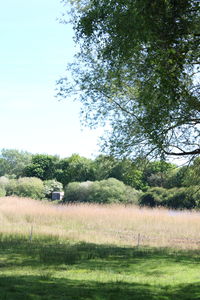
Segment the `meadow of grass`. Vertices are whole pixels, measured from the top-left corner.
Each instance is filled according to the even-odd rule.
[[[131,246],[137,246],[139,237],[139,245],[147,246],[166,247],[188,249],[199,249],[200,237],[200,213],[188,211],[175,211],[164,209],[155,209],[141,208],[132,206],[112,205],[107,206],[103,205],[84,204],[68,205],[55,205],[51,203],[39,201],[31,199],[11,197],[0,198],[0,226],[2,234],[18,234],[25,237],[29,236],[32,229],[34,239],[44,235],[58,238],[61,241],[78,241],[101,244],[111,244]]]
[[[0,299],[4,300],[55,299],[79,299],[110,300],[114,299],[175,300],[181,299],[186,300],[200,299],[200,270],[199,266],[200,258],[199,248],[200,236],[200,214],[196,212],[178,212],[161,209],[148,209],[129,206],[106,206],[81,204],[77,205],[59,205],[28,199],[10,197],[0,198]]]

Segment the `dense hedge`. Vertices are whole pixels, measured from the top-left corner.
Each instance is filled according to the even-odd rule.
[[[108,178],[110,179],[105,180],[90,182],[90,181],[79,183],[81,182],[77,182],[69,183],[65,189],[64,202],[73,202],[106,203],[131,203],[138,204],[138,200],[141,193],[132,188],[127,186],[122,182],[118,180],[113,178]]]
[[[28,197],[36,199],[42,199],[44,196],[44,186],[42,180],[38,179],[40,178],[28,177],[30,178],[23,177],[25,178],[13,179],[9,180],[4,186],[6,193],[7,196],[14,195],[20,196],[23,197]]]
[[[6,190],[0,187],[0,197],[4,197],[6,194]]]
[[[152,188],[142,195],[139,200],[139,204],[142,206],[146,206],[153,207],[162,206],[175,209],[185,209],[200,208],[200,189],[197,185],[192,187],[178,188],[169,189],[159,188]]]
[[[9,179],[7,177],[3,176],[1,176],[0,179],[0,188],[4,189],[5,190],[8,183],[9,183]]]

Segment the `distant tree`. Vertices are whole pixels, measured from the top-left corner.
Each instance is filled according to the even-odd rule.
[[[33,155],[32,158],[31,162],[24,170],[23,175],[29,177],[36,177],[41,179],[44,180],[54,179],[56,175],[56,171],[59,160],[60,159],[56,156],[49,155],[43,154],[35,154],[37,155]]]
[[[64,185],[69,182],[69,172],[68,168],[69,166],[69,162],[68,158],[63,158],[65,159],[60,159],[60,160],[57,166],[56,173],[55,171],[55,176],[56,180],[60,182]]]
[[[135,162],[129,159],[120,159],[122,160],[118,160],[118,162],[116,166],[114,166],[111,172],[110,177],[116,178],[117,179],[121,181],[125,184],[135,188],[136,189],[142,190],[146,189],[146,186],[143,179],[143,173],[138,167],[135,163]]]
[[[62,2],[71,3],[72,8],[68,17],[75,31],[75,38],[79,51],[76,56],[76,62],[68,66],[74,79],[72,83],[63,78],[59,80],[60,87],[59,96],[66,98],[72,93],[77,93],[77,97],[83,104],[83,117],[90,126],[108,121],[112,130],[105,142],[105,148],[119,155],[135,155],[139,152],[148,155],[168,155],[183,156],[200,154],[200,101],[199,97],[200,85],[199,81],[200,63],[199,55],[200,35],[200,2],[196,0],[109,0],[73,0],[67,1]]]
[[[115,158],[112,156],[100,155],[100,156],[96,158],[94,162],[95,168],[95,176],[96,180],[101,180],[109,178],[113,178],[117,179],[121,181],[125,184],[135,188],[135,189],[144,190],[146,189],[146,185],[143,179],[143,172],[138,163],[129,159],[119,159]]]
[[[184,183],[186,186],[199,185],[200,187],[200,159],[198,156],[188,168],[187,166],[187,172],[185,177],[184,178]]]
[[[163,161],[152,161],[147,164],[144,170],[143,175],[144,180],[148,185],[152,186],[156,186],[160,187],[164,186],[166,180],[167,174],[168,171],[169,173],[169,170],[172,170],[176,168],[176,165],[174,164]]]
[[[94,163],[95,175],[95,180],[100,180],[107,179],[111,177],[115,177],[112,170],[116,168],[118,164],[118,160],[112,156],[105,155],[101,154],[95,159],[93,165]]]
[[[188,173],[189,169],[188,166],[182,166],[184,167],[179,167],[174,169],[170,169],[166,172],[165,177],[164,187],[169,188],[173,188],[175,187],[180,188],[186,186],[187,178],[189,174]],[[192,185],[195,185],[195,183],[194,181]],[[192,183],[191,181],[190,183]]]
[[[0,175],[10,174],[11,176],[13,173],[17,177],[21,176],[23,173],[24,168],[30,163],[32,156],[32,154],[28,152],[24,151],[20,151],[15,149],[3,149],[1,150],[0,161]]]
[[[8,169],[8,165],[7,161],[3,158],[0,158],[0,176],[3,176],[7,173]]]
[[[160,172],[159,172],[155,174],[153,174],[147,178],[147,183],[148,181],[149,186],[154,187],[163,187],[165,185],[166,177],[164,173]]]
[[[56,179],[60,182],[65,186],[66,185],[70,182],[74,182],[77,181],[81,182],[89,180],[94,180],[94,172],[93,161],[90,159],[88,159],[77,154],[72,154],[69,158],[61,159],[58,165],[56,173]]]

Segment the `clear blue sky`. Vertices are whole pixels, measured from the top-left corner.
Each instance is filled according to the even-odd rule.
[[[102,133],[102,129],[96,130],[92,130],[81,128],[79,117],[79,103],[75,103],[71,100],[64,100],[60,102],[55,98],[56,81],[64,74],[67,63],[72,61],[75,51],[72,38],[73,34],[71,26],[61,24],[55,19],[59,18],[64,11],[63,6],[59,0],[7,0],[0,3],[0,34],[1,38],[0,59],[0,148],[26,150],[32,153],[42,153],[55,154],[65,157],[70,156],[73,152],[88,157],[92,157],[98,155],[97,137]]]

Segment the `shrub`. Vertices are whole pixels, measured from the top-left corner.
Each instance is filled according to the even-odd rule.
[[[65,193],[63,201],[66,202],[88,202],[88,199],[90,191],[90,187],[93,183],[89,181],[85,181],[87,182],[75,182],[69,183],[65,189]]]
[[[0,188],[0,197],[4,197],[6,194],[5,188],[4,190],[1,186]]]
[[[108,178],[110,179],[92,182],[91,181],[79,183],[80,182],[69,183],[65,190],[64,202],[79,202],[102,203],[137,203],[140,193],[134,189],[125,185],[124,183],[118,180],[113,178]]]
[[[165,205],[166,198],[167,196],[168,190],[165,189],[160,187],[156,187],[154,188],[150,188],[147,192],[142,195],[141,196],[139,200],[139,204],[142,206],[146,206],[153,207]]]
[[[28,178],[24,177],[17,180],[17,194],[18,196],[29,197],[37,199],[42,199],[44,196],[44,188],[42,180],[41,180],[38,178],[32,177]]]
[[[145,192],[147,193],[143,193],[145,194],[140,198],[139,203],[142,206],[155,207],[157,202],[158,202],[159,198],[154,195],[154,194],[150,192]]]
[[[198,188],[194,189],[194,187],[190,188],[176,188],[168,189],[160,188],[156,187],[158,188],[152,188],[150,189],[140,197],[139,202],[140,205],[145,206],[153,207],[160,206],[164,206],[169,208],[178,209],[189,209],[193,208],[198,207],[198,206],[200,202],[200,190],[198,193]]]
[[[166,203],[166,206],[170,208],[177,209],[191,209],[196,207],[196,203],[194,195],[190,189],[186,188],[178,188],[180,189],[175,188],[170,190],[173,192],[168,196]]]
[[[141,191],[139,191],[129,186],[126,186],[126,193],[125,191],[126,197],[126,203],[129,204],[133,204],[138,205],[139,203],[139,199],[143,194],[143,192]]]
[[[10,180],[6,187],[6,194],[9,195],[15,195],[23,197],[28,197],[36,199],[42,199],[44,196],[44,188],[42,180],[38,179],[40,178],[29,177],[31,178],[23,177],[25,178],[20,178],[17,180],[14,179]]]
[[[6,189],[7,184],[9,183],[9,179],[5,176],[1,176],[0,179],[0,188]]]
[[[10,179],[6,186],[6,194],[7,196],[14,195],[18,195],[16,194],[17,188],[17,180],[15,179]]]
[[[111,203],[126,202],[126,187],[122,182],[118,180],[113,178],[108,178],[110,179],[99,181],[97,181],[93,183],[90,189],[89,197],[88,198],[88,202],[103,203]]]
[[[192,198],[195,202],[195,204],[196,208],[200,208],[200,187],[199,185],[197,186],[193,186],[189,188],[187,188],[188,194],[188,196]]]

